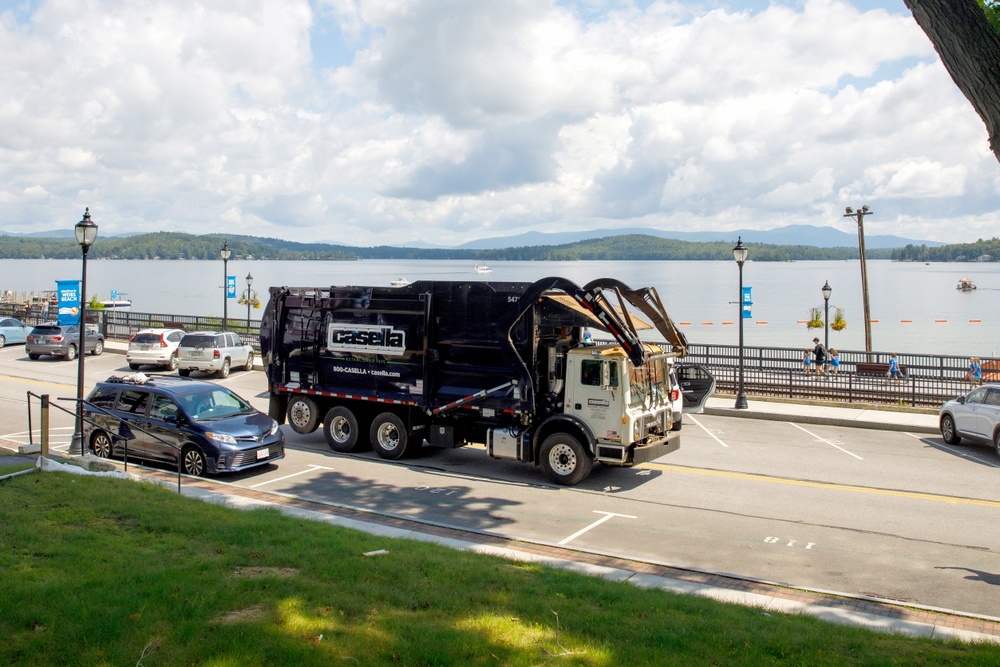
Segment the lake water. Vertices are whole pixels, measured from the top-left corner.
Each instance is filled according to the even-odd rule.
[[[237,293],[246,289],[245,275],[253,274],[253,288],[265,303],[269,286],[388,285],[392,279],[431,280],[531,281],[555,274],[583,284],[597,277],[613,277],[633,287],[655,286],[669,313],[692,343],[738,343],[739,275],[734,261],[634,261],[494,262],[489,274],[476,274],[475,262],[455,260],[370,260],[346,262],[230,260],[227,273],[237,277]],[[1000,350],[1000,263],[902,263],[879,260],[867,262],[872,320],[872,344],[874,351],[991,356]],[[833,290],[830,302],[831,320],[836,307],[842,308],[849,326],[841,332],[830,331],[830,346],[845,350],[865,349],[860,265],[858,261],[748,262],[744,266],[744,285],[752,287],[752,318],[744,320],[744,341],[747,346],[808,347],[814,335],[823,340],[823,330],[808,330],[804,323],[811,307],[823,307],[821,288],[827,280]],[[87,293],[108,300],[113,289],[133,300],[133,312],[222,316],[224,275],[222,261],[161,261],[89,260]],[[0,289],[20,294],[55,289],[55,281],[80,278],[80,260],[4,260],[0,265]],[[959,278],[970,276],[979,288],[969,293],[955,290]],[[229,299],[228,316],[246,319],[246,308]],[[251,317],[259,319],[261,310],[254,310]]]

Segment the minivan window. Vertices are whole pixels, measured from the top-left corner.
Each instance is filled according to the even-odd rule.
[[[154,395],[152,406],[150,410],[150,417],[154,419],[158,419],[162,420],[169,416],[176,417],[178,410],[177,405],[168,397],[161,395]]]
[[[96,407],[108,410],[114,409],[115,401],[117,394],[117,388],[101,387],[97,387],[89,399],[89,402]]]
[[[149,401],[149,392],[138,390],[125,390],[120,395],[117,408],[120,411],[127,412],[131,414],[144,415]]]

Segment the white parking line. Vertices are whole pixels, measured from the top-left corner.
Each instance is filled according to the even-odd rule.
[[[979,463],[995,468],[1000,467],[1000,465],[988,460],[980,458],[970,452],[955,448],[944,443],[940,446],[950,452],[960,457],[972,460]],[[909,433],[906,434],[919,440],[924,440],[927,436],[921,436]],[[940,445],[934,444],[935,448]]]
[[[564,545],[592,529],[614,517],[618,517],[634,519],[638,517],[627,515],[605,512],[594,510],[593,513],[604,514],[605,516],[561,541],[557,544]]]
[[[308,465],[310,469],[268,480],[252,485],[248,488],[255,488],[294,477],[299,475],[313,472],[320,469],[327,470],[332,470],[333,468],[311,464]]]
[[[793,426],[812,436],[818,440],[835,448],[859,460],[864,460],[863,458],[835,444],[813,433],[799,425],[791,422],[787,422]]]
[[[728,445],[726,444],[713,433],[710,431],[702,424],[689,413],[686,417],[691,420],[694,424],[698,426],[723,447],[728,449]]]

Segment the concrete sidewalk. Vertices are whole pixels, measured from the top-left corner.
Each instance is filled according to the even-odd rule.
[[[940,433],[937,412],[882,409],[874,409],[870,407],[853,407],[849,404],[835,405],[828,403],[816,403],[812,404],[762,400],[748,397],[748,408],[736,410],[734,397],[715,397],[709,398],[704,410],[704,414],[757,419],[823,424],[882,430],[891,430],[921,433]]]

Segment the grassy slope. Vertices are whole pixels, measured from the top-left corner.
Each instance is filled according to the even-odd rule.
[[[174,492],[148,484],[49,473],[20,476],[0,483],[0,610],[0,664],[213,665],[598,665],[843,664],[875,665],[1000,664],[1000,648],[909,639],[661,592],[416,542],[387,539],[285,516],[273,510],[237,511],[181,497]],[[381,548],[389,553],[367,558],[364,554]]]

